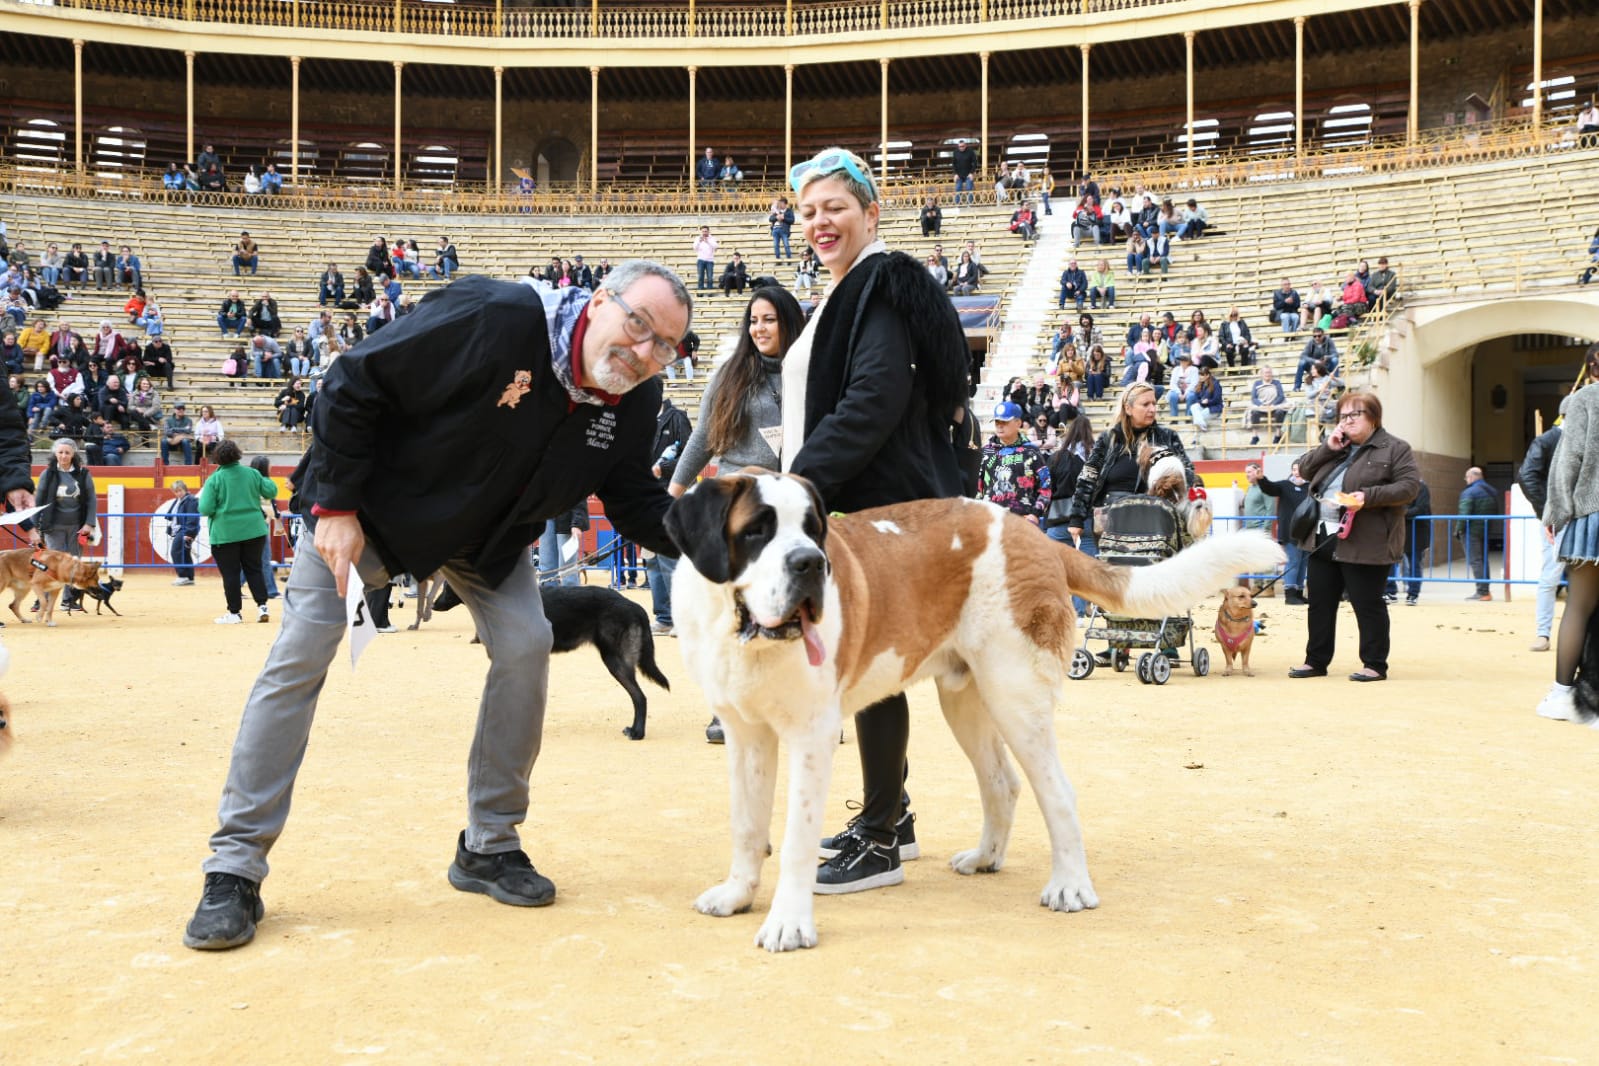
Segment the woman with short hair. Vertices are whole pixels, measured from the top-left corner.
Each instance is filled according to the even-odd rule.
[[[199,513],[209,520],[210,547],[223,582],[226,612],[214,621],[218,624],[239,624],[242,620],[241,569],[257,608],[258,622],[270,622],[262,560],[268,528],[261,505],[276,498],[277,484],[253,467],[241,465],[242,454],[236,442],[224,440],[217,444],[212,455],[218,466],[205,480],[199,497]]]
[[[1373,682],[1387,679],[1390,647],[1389,620],[1384,590],[1391,567],[1403,557],[1406,532],[1406,508],[1420,490],[1419,468],[1409,444],[1382,428],[1382,401],[1372,393],[1349,391],[1338,400],[1336,427],[1323,443],[1300,457],[1298,463],[1311,495],[1320,502],[1318,521],[1298,542],[1309,553],[1306,582],[1309,602],[1305,662],[1289,671],[1289,678],[1325,677],[1335,652],[1336,624],[1341,601],[1347,596],[1359,628],[1361,669],[1349,675],[1350,681]]]
[[[811,479],[828,509],[848,512],[909,500],[960,496],[964,486],[955,430],[963,418],[969,435],[970,355],[959,319],[948,298],[917,259],[889,250],[877,233],[881,206],[869,165],[854,153],[831,147],[789,171],[807,244],[814,248],[832,280],[819,307],[784,360],[782,459],[787,470]],[[901,692],[855,714],[864,783],[863,807],[847,829],[824,840],[815,891],[823,894],[853,892],[903,882],[901,859],[916,855],[913,823],[904,792],[910,711]],[[967,272],[967,292],[976,288],[977,273],[969,251],[963,251],[960,269]]]

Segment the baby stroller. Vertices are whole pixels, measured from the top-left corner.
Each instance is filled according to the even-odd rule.
[[[1163,685],[1170,679],[1174,665],[1189,664],[1196,676],[1205,677],[1209,671],[1209,650],[1195,645],[1192,620],[1189,614],[1152,619],[1116,616],[1091,603],[1081,647],[1074,651],[1067,674],[1073,681],[1089,677],[1097,665],[1111,664],[1118,673],[1129,667],[1134,649],[1148,649],[1137,657],[1136,672],[1141,683]],[[1103,531],[1098,536],[1099,558],[1115,566],[1146,566],[1165,560],[1186,545],[1187,532],[1176,508],[1164,499],[1145,495],[1129,495],[1103,508]],[[1106,641],[1107,651],[1098,659],[1089,649],[1091,641]]]

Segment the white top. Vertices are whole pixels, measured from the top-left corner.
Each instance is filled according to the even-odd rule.
[[[788,472],[804,441],[805,396],[814,337],[825,301],[844,275],[833,277],[814,307],[804,329],[784,356],[782,394],[782,444],[780,456],[783,471]],[[851,271],[867,256],[888,251],[884,240],[875,239],[864,248],[850,266]]]

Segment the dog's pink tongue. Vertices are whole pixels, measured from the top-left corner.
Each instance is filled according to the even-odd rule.
[[[818,630],[811,620],[807,610],[802,609],[800,613],[802,636],[805,646],[809,664],[814,667],[820,667],[826,659],[826,649]]]

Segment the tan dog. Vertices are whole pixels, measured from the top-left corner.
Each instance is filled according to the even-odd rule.
[[[61,589],[68,586],[81,589],[92,588],[98,585],[101,562],[97,560],[82,560],[68,553],[54,550],[23,548],[0,552],[0,589],[10,588],[13,594],[10,610],[24,624],[32,622],[18,610],[18,603],[24,595],[30,593],[37,598],[46,626],[54,627],[53,612]]]
[[[1215,625],[1215,635],[1226,659],[1224,676],[1230,676],[1234,671],[1234,659],[1241,660],[1243,673],[1247,676],[1254,676],[1249,663],[1250,651],[1255,633],[1254,600],[1248,588],[1241,585],[1225,589]]]

